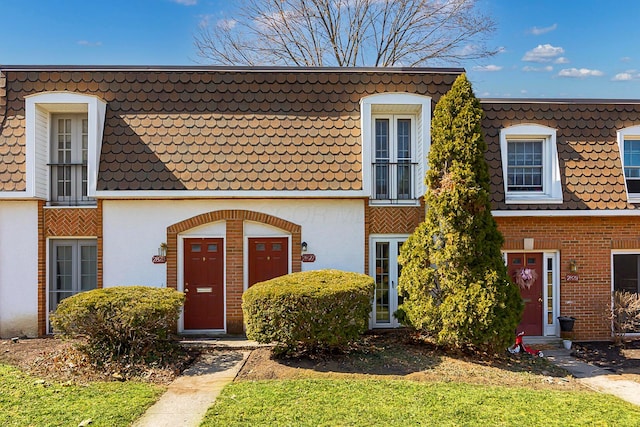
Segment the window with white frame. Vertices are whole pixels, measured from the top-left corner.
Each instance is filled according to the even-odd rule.
[[[51,189],[50,204],[55,205],[73,205],[94,203],[94,199],[88,197],[88,172],[87,168],[88,156],[88,120],[86,115],[53,115],[51,121],[52,126],[51,145],[51,158],[50,169]]]
[[[377,200],[410,200],[414,198],[415,168],[417,164],[414,160],[413,147],[415,143],[414,117],[405,115],[375,115],[373,119],[374,146],[373,175],[374,186],[373,193],[373,198]]]
[[[541,192],[544,190],[543,185],[543,140],[522,140],[512,139],[507,141],[508,148],[507,171],[507,192]]]
[[[424,193],[424,176],[427,166],[426,159],[429,147],[430,131],[431,97],[405,93],[384,93],[366,97],[361,100],[363,159],[363,178],[365,189],[370,195],[370,202],[377,205],[392,204],[407,204],[414,205],[419,203],[419,199]]]
[[[503,162],[503,173],[505,192],[505,199],[507,203],[562,203],[562,192],[557,154],[555,129],[537,125],[515,125],[501,130],[501,150]]]
[[[634,202],[640,202],[640,126],[634,126],[618,131],[618,142],[622,159],[624,174],[629,201]]]
[[[97,288],[97,245],[96,240],[90,239],[66,240],[51,240],[51,252],[49,294],[49,312],[55,311],[58,305],[63,299],[81,292]]]

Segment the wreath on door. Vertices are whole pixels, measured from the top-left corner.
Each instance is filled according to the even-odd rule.
[[[528,268],[522,268],[517,270],[515,276],[515,281],[518,286],[522,289],[530,289],[530,288],[537,278],[537,274],[535,270]]]

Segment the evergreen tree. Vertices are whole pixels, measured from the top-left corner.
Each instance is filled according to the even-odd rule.
[[[464,73],[456,80],[451,89],[437,104],[432,123],[432,143],[429,154],[429,169],[426,175],[427,191],[425,197],[427,209],[426,219],[403,246],[400,261],[403,267],[398,287],[405,297],[402,309],[406,322],[432,335],[439,344],[458,347],[470,345],[484,350],[495,351],[505,348],[513,339],[514,331],[521,318],[523,307],[518,288],[510,281],[500,250],[503,238],[492,215],[489,196],[490,179],[484,155],[486,148],[481,128],[482,110]]]

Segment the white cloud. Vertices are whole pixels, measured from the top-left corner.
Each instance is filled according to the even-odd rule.
[[[620,61],[625,62],[629,62],[631,61],[631,57],[627,56],[620,58]]]
[[[521,71],[530,72],[549,72],[553,71],[553,66],[549,65],[548,66],[540,67],[524,66]]]
[[[94,42],[90,42],[86,40],[81,40],[77,41],[78,46],[79,45],[89,47],[98,47],[102,45],[102,42],[100,41]]]
[[[186,6],[193,6],[197,4],[198,0],[170,0],[175,3]]]
[[[624,72],[616,74],[612,79],[612,81],[627,81],[640,80],[640,73],[636,70],[628,70]]]
[[[528,91],[524,89],[523,89],[519,91],[521,92],[520,93],[524,95],[528,93]]]
[[[468,44],[463,47],[460,52],[461,55],[469,55],[474,53],[478,51],[478,46],[473,44]]]
[[[605,75],[602,71],[593,69],[579,68],[581,69],[573,68],[566,69],[562,69],[558,74],[559,77],[581,78],[592,77],[597,77]]]
[[[557,29],[557,24],[554,23],[554,24],[548,27],[543,27],[539,28],[534,26],[530,31],[533,35],[540,35],[548,33],[553,31]]]
[[[566,64],[570,62],[566,57],[559,57],[554,60],[555,65],[556,64]]]
[[[224,30],[229,30],[233,29],[236,25],[238,21],[237,21],[233,19],[221,19],[216,22],[216,26]]]
[[[494,72],[502,70],[503,66],[493,65],[487,65],[485,66],[475,66],[471,69],[474,71],[483,72]]]
[[[538,63],[550,62],[552,61],[564,53],[564,49],[561,47],[555,47],[549,44],[545,44],[543,45],[539,45],[535,48],[525,53],[525,54],[522,60],[528,62],[540,62]]]
[[[202,14],[197,16],[200,19],[199,24],[199,26],[204,27],[208,27],[212,20],[216,18],[216,15],[210,14]]]

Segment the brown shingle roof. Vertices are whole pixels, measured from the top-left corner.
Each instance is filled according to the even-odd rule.
[[[6,70],[8,94],[7,120],[0,133],[0,149],[7,154],[0,161],[0,190],[9,191],[24,188],[24,96],[45,91],[71,91],[95,95],[108,102],[98,180],[98,190],[362,190],[362,178],[359,101],[365,96],[383,92],[409,92],[432,96],[435,102],[446,92],[461,70],[425,70],[263,69],[210,69],[199,67],[187,70],[171,69],[147,70],[98,68],[93,70],[26,67]]]
[[[311,69],[182,68],[54,67],[8,67],[0,72],[0,192],[25,190],[26,161],[25,152],[24,96],[47,91],[74,91],[98,96],[108,103],[98,182],[98,190],[360,190],[362,186],[359,101],[365,96],[385,92],[409,92],[432,96],[435,103],[448,89],[461,70]],[[625,101],[487,100],[482,103],[486,116],[483,123],[488,145],[486,156],[491,168],[491,186],[494,208],[502,210],[577,209],[635,209],[627,203],[615,131],[640,123],[640,103]],[[499,134],[501,128],[523,123],[535,123],[557,129],[557,144],[564,199],[563,204],[507,205],[504,201]]]
[[[534,210],[549,209],[553,210],[610,209],[636,209],[627,200],[623,173],[616,132],[624,128],[640,124],[640,103],[627,101],[552,101],[501,101],[491,100],[481,102],[485,113],[483,124],[488,150],[486,154],[491,174],[491,191],[494,209],[503,210]],[[563,204],[507,205],[505,201],[499,136],[502,128],[524,123],[544,125],[556,129],[558,156],[563,194]]]

